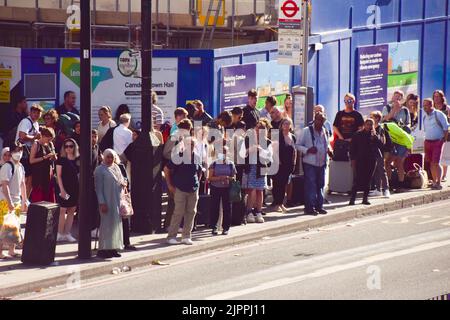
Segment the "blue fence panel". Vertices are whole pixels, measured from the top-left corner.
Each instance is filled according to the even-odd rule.
[[[423,18],[423,12],[424,0],[403,0],[401,3],[402,22],[403,21],[418,20]]]
[[[434,22],[425,24],[425,33],[423,55],[424,53],[423,70],[422,95],[424,97],[430,97],[435,89],[443,89],[444,79],[444,54],[445,52],[443,44],[446,38],[445,33],[445,22]]]
[[[426,0],[425,3],[425,17],[427,18],[438,17],[442,17],[446,15],[448,3],[444,0]]]

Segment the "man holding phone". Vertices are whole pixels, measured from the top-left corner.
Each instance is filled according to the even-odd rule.
[[[305,185],[309,186],[305,190],[305,214],[310,215],[327,214],[327,211],[323,209],[324,199],[325,173],[328,160],[328,156],[331,156],[330,144],[329,137],[324,126],[326,119],[325,115],[322,113],[316,113],[313,125],[308,126],[304,129],[300,140],[296,147],[303,155],[303,167],[305,178]]]

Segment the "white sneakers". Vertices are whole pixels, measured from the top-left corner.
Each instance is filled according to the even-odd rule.
[[[256,222],[259,223],[263,223],[265,222],[263,217],[262,214],[263,213],[257,213],[256,218]]]
[[[182,240],[181,242],[186,245],[192,245],[194,244],[192,240],[189,238],[185,238],[187,239],[182,239]]]
[[[173,238],[170,238],[172,239],[167,239],[167,244],[172,245],[180,245],[178,244],[192,245],[194,244],[192,240],[190,238],[182,239],[180,243],[177,239]]]
[[[167,244],[172,245],[177,245],[181,243],[176,239],[172,238],[167,240]]]
[[[263,213],[257,213],[256,216],[252,213],[249,213],[247,216],[247,223],[263,223],[265,222],[263,217],[262,214]]]
[[[77,242],[77,239],[73,237],[70,233],[65,235],[63,234],[58,233],[57,236],[57,242],[62,242],[66,241],[72,243]]]
[[[78,239],[74,238],[70,233],[66,235],[66,240],[71,243],[77,242],[77,240]]]
[[[65,235],[63,235],[59,233],[57,235],[57,242],[62,242],[66,240],[66,239]]]
[[[369,196],[374,197],[379,197],[390,198],[391,196],[390,191],[388,190],[384,190],[384,192],[378,191],[379,190],[374,190],[369,193]]]
[[[370,192],[369,195],[369,196],[374,197],[379,197],[383,196],[383,193],[382,192],[377,190],[374,190]]]

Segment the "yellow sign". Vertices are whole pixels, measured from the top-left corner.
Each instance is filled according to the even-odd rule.
[[[206,19],[209,6],[209,0],[197,0],[198,16],[200,24],[204,26]],[[219,26],[223,26],[225,23],[225,0],[216,0],[213,5],[213,9],[215,10],[216,9],[218,5],[218,1],[222,1],[221,10],[220,10],[217,22],[218,27]],[[210,14],[210,15],[208,23],[209,26],[213,26],[215,17],[216,12],[214,11]]]
[[[1,78],[8,79],[12,79],[13,74],[13,70],[11,69],[0,68],[0,80]]]
[[[0,79],[0,103],[10,103],[10,81],[5,79]]]

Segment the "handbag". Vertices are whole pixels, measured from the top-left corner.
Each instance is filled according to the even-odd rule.
[[[18,216],[12,212],[10,212],[4,216],[3,223],[0,230],[0,240],[5,243],[14,244],[19,244],[22,240],[22,236],[20,230],[20,220]]]
[[[121,192],[120,201],[120,216],[123,218],[127,218],[132,217],[134,213],[132,205],[131,196],[127,189],[126,188]]]
[[[428,175],[426,171],[422,169],[422,167],[416,163],[413,164],[413,165],[415,169],[408,172],[406,176],[406,179],[411,189],[423,189],[427,187],[428,183]]]
[[[241,202],[242,198],[241,193],[241,186],[239,181],[231,181],[230,184],[229,196],[231,204],[232,203],[236,203]]]
[[[334,144],[334,148],[333,153],[334,155],[333,160],[336,161],[348,161],[350,160],[349,153],[350,148],[350,144],[348,141],[342,140],[336,140]]]

